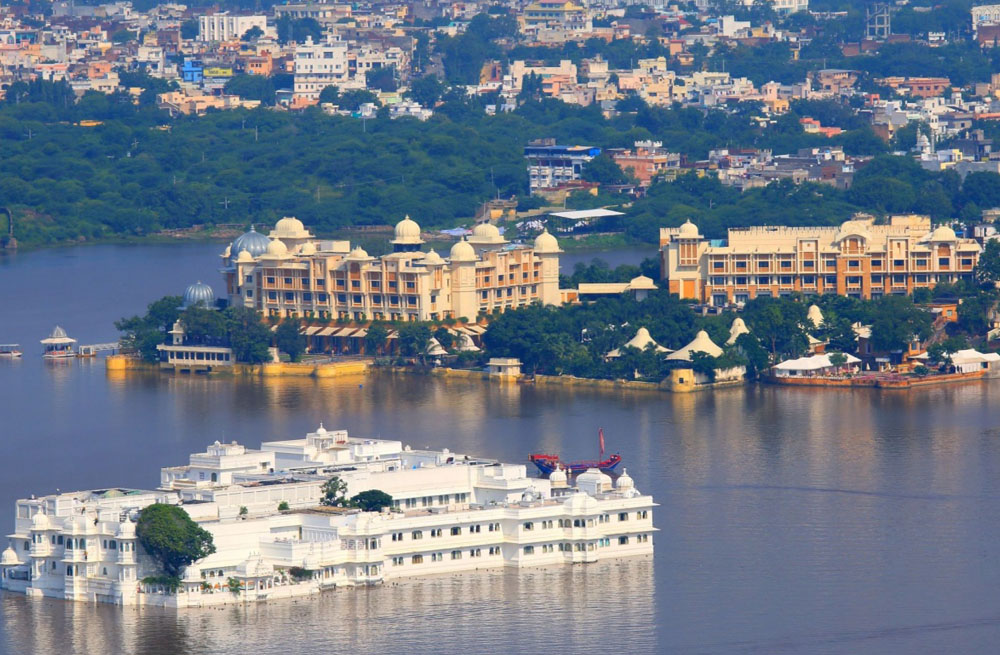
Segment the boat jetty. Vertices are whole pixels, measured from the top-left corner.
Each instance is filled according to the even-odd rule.
[[[98,352],[113,352],[120,349],[120,342],[82,345],[75,347],[77,340],[69,337],[65,329],[60,326],[56,326],[48,337],[40,341],[44,348],[42,357],[46,359],[66,359],[76,357],[96,357]]]
[[[510,464],[448,451],[412,449],[399,441],[353,437],[343,430],[328,431],[321,425],[303,438],[266,442],[258,449],[216,441],[203,452],[191,454],[187,464],[162,468],[158,487],[149,490],[109,487],[16,500],[14,529],[0,558],[1,588],[31,596],[126,605],[150,605],[183,608],[302,596],[341,586],[368,586],[412,576],[455,573],[490,568],[589,563],[609,558],[650,555],[653,550],[653,497],[641,493],[625,470],[616,480],[594,468],[569,480],[562,469],[544,478],[528,477],[525,464]],[[183,569],[178,579],[156,574],[158,564],[139,547],[136,524],[145,508],[156,502],[179,506],[202,528],[211,534],[215,552]],[[336,476],[344,486],[343,498],[377,489],[391,497],[378,511],[320,504]]]

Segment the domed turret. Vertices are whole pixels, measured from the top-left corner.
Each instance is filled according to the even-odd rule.
[[[688,219],[680,226],[679,233],[679,238],[694,239],[700,238],[700,235],[697,226]]]
[[[419,251],[420,245],[424,243],[421,237],[421,233],[420,226],[407,215],[403,220],[397,223],[394,229],[394,237],[391,241],[394,252],[414,252]]]
[[[632,478],[627,474],[627,469],[623,469],[622,473],[619,477],[615,484],[615,488],[620,491],[622,491],[634,488],[634,482]]]
[[[221,257],[225,259],[229,259],[233,253],[231,244],[228,244],[225,249],[221,256]]]
[[[435,266],[444,264],[444,260],[440,256],[434,249],[431,249],[425,256],[422,261],[425,266]]]
[[[248,252],[253,257],[257,257],[266,253],[270,242],[267,236],[257,232],[252,225],[250,230],[242,235],[231,243],[231,253],[239,253],[244,250]]]
[[[933,230],[927,239],[930,242],[936,242],[955,241],[957,240],[957,236],[955,232],[950,226],[943,225]]]
[[[0,565],[7,566],[15,566],[20,563],[14,550],[8,546],[2,553],[0,556]]]
[[[186,308],[200,304],[207,308],[214,306],[215,298],[213,289],[208,285],[199,281],[189,286],[188,286],[183,295],[183,307]]]
[[[559,246],[557,239],[546,230],[542,230],[544,231],[536,237],[534,241],[534,251],[538,254],[554,254],[562,252]]]
[[[270,240],[269,246],[268,244],[266,255],[270,257],[282,257],[287,255],[287,247],[284,242],[278,239]]]
[[[576,483],[577,488],[586,493],[592,495],[608,492],[612,490],[612,482],[611,477],[601,471],[597,468],[589,468],[586,472],[577,476]]]
[[[273,231],[275,233],[292,236],[305,232],[304,224],[298,219],[294,217],[284,217],[277,222]],[[280,238],[278,235],[271,238]]]
[[[315,255],[317,251],[316,245],[312,242],[307,242],[301,245],[299,250],[299,254],[303,256],[308,256]]]
[[[235,261],[239,264],[249,264],[254,262],[254,258],[247,250],[243,250],[239,252],[239,253]]]
[[[48,517],[43,513],[39,512],[34,515],[32,519],[32,530],[48,530],[53,528]]]
[[[453,245],[450,251],[450,258],[453,263],[460,262],[474,262],[477,258],[474,249],[468,242],[463,240]]]
[[[549,476],[549,480],[552,488],[566,488],[568,485],[568,480],[566,472],[560,468],[556,468]]]
[[[498,228],[494,225],[488,222],[484,222],[475,226],[469,239],[469,243],[477,247],[496,246],[506,243],[506,240],[502,237]]]
[[[349,261],[369,261],[373,259],[364,249],[357,245],[349,254],[346,259]]]

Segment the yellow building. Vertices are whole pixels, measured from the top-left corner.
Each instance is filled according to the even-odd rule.
[[[891,294],[908,294],[919,288],[929,288],[940,282],[953,282],[971,277],[982,248],[972,239],[960,238],[946,225],[932,230],[930,218],[925,216],[892,216],[888,224],[876,224],[872,217],[858,217],[835,227],[785,227],[767,226],[729,229],[727,240],[711,241],[700,234],[696,225],[688,221],[678,228],[662,228],[660,232],[661,276],[671,292],[682,298],[720,306],[731,303],[740,304],[759,296],[777,296],[800,292],[806,294],[832,293],[866,299]]]
[[[433,250],[423,253],[420,226],[408,217],[396,225],[390,254],[376,258],[344,241],[324,241],[315,239],[297,218],[285,217],[278,222],[268,238],[252,229],[238,238],[222,253],[224,276],[230,303],[255,308],[270,316],[288,316],[350,319],[357,321],[380,320],[441,320],[449,317],[474,320],[480,315],[536,303],[557,304],[561,301],[558,286],[560,248],[556,239],[546,231],[537,236],[532,247],[508,244],[495,226],[487,223],[477,225],[469,239],[454,243],[446,259]]]

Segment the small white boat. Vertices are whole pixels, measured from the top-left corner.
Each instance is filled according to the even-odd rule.
[[[69,337],[64,329],[60,326],[56,326],[50,335],[40,342],[44,347],[43,358],[50,359],[58,359],[75,357],[74,345],[77,341]]]
[[[20,358],[23,354],[19,347],[19,344],[0,344],[0,358],[6,358],[11,359],[16,358]]]

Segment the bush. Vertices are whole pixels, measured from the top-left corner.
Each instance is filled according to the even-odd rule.
[[[159,575],[155,576],[147,576],[141,579],[141,583],[145,585],[156,586],[156,585],[164,587],[171,593],[175,593],[181,585],[181,579],[179,576],[163,575]]]
[[[278,511],[286,511],[290,509],[289,504],[287,501],[281,501],[278,505]]]

